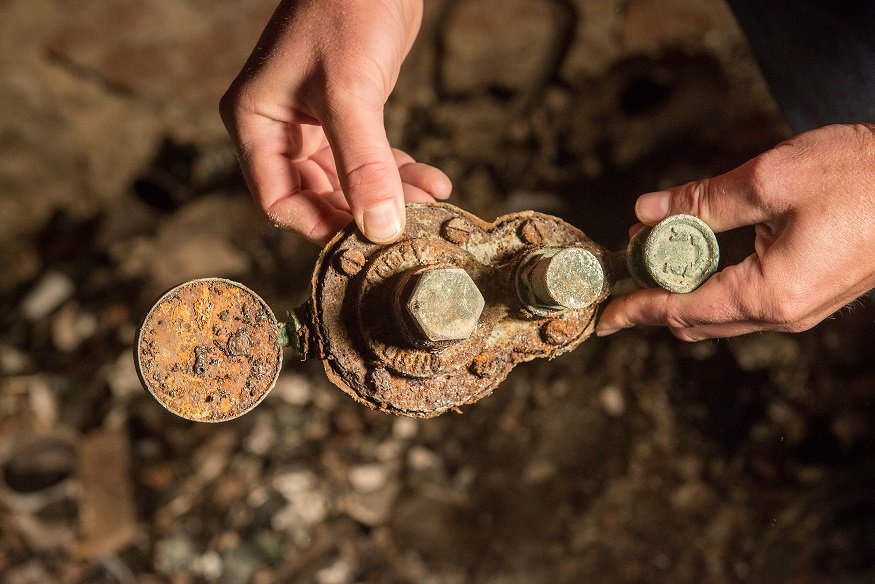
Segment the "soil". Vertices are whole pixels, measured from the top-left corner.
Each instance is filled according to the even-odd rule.
[[[0,581],[11,583],[357,582],[490,583],[590,582],[862,582],[875,580],[875,464],[875,308],[864,298],[805,334],[762,334],[686,345],[661,329],[637,329],[588,340],[568,355],[518,366],[494,394],[463,410],[427,420],[401,418],[362,407],[329,383],[320,362],[286,359],[276,387],[253,411],[230,423],[202,424],[174,417],[142,388],[134,368],[133,345],[138,324],[163,291],[192,278],[212,276],[237,280],[264,297],[277,316],[303,301],[318,249],[261,221],[249,200],[215,107],[275,6],[274,0],[105,0],[0,0],[0,474]],[[386,110],[391,142],[447,172],[455,184],[452,202],[488,220],[512,210],[531,209],[561,216],[606,248],[624,246],[636,196],[643,192],[727,171],[790,135],[725,5],[692,0],[428,0],[424,26]],[[726,262],[750,253],[749,231],[719,235]]]

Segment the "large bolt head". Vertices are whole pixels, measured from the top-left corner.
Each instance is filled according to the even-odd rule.
[[[437,268],[422,273],[417,276],[407,303],[406,308],[414,323],[426,340],[435,342],[440,341],[454,341],[466,339],[474,332],[485,304],[483,296],[470,276],[461,268]]]
[[[719,262],[719,246],[715,235],[708,225],[696,217],[688,215],[673,215],[658,223],[646,237],[643,252],[643,262],[647,271],[653,280],[661,287],[674,293],[688,293],[699,287],[717,270]]]

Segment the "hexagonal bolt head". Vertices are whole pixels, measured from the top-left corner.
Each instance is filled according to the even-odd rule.
[[[605,281],[605,274],[602,264],[596,256],[586,249],[576,247],[560,248],[549,248],[536,251],[525,260],[519,276],[522,280],[520,289],[525,291],[522,299],[524,303],[541,308],[560,309],[581,309],[592,305],[601,294]]]
[[[427,341],[435,342],[444,341],[456,341],[466,339],[474,332],[485,304],[485,300],[474,282],[464,269],[457,268],[435,268],[416,275],[411,292],[405,308],[419,331]]]
[[[688,215],[675,215],[666,218],[651,229],[645,227],[633,236],[627,248],[627,267],[633,278],[644,287],[658,286],[675,293],[688,293],[699,287],[717,270],[720,254],[717,240],[709,226],[696,217]]]

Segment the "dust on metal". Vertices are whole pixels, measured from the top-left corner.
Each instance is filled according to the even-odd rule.
[[[650,277],[661,287],[672,292],[687,293],[696,289],[716,271],[719,263],[719,247],[713,231],[702,220],[690,215],[673,215],[657,224],[647,236],[643,251],[644,264]]]
[[[475,402],[491,393],[516,364],[538,358],[551,358],[575,348],[594,331],[596,305],[608,296],[608,285],[602,286],[594,303],[586,308],[545,313],[532,310],[519,300],[516,284],[519,264],[537,248],[583,248],[602,262],[606,252],[575,228],[557,218],[529,211],[507,215],[489,223],[451,205],[441,203],[407,206],[407,224],[401,239],[390,245],[375,244],[367,240],[352,226],[337,235],[323,250],[315,268],[309,310],[311,338],[330,380],[359,403],[389,413],[426,418]],[[408,307],[415,276],[437,268],[467,275],[468,292],[451,291],[455,285],[444,283],[436,287],[444,296],[434,302],[442,324],[452,323],[469,293],[473,309],[462,308],[469,316],[470,334],[462,335],[454,324],[452,334],[425,334],[416,322],[425,301],[410,314]],[[366,263],[355,276],[350,276],[336,256],[354,250],[360,252]],[[426,336],[442,339],[465,336],[459,340],[424,341]]]
[[[538,250],[525,260],[518,276],[522,281],[523,300],[535,307],[557,310],[586,308],[594,303],[602,294],[605,284],[605,272],[599,259],[588,250],[578,247],[569,247],[564,249],[549,248]]]
[[[406,310],[419,331],[426,340],[434,342],[463,340],[471,336],[476,327],[485,304],[484,297],[470,276],[462,268],[433,268],[424,271],[415,276],[415,281],[406,305]]]
[[[249,411],[258,404],[275,384],[282,364],[282,346],[280,340],[280,327],[267,304],[252,291],[237,283],[219,277],[189,281],[171,290],[161,297],[147,315],[138,335],[136,360],[140,377],[144,385],[161,404],[173,413],[190,420],[205,422],[220,422],[235,418]]]

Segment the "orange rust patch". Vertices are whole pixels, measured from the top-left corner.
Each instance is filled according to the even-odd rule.
[[[224,279],[210,278],[188,282],[173,289],[162,297],[149,312],[140,330],[137,347],[138,370],[145,386],[162,405],[175,414],[194,421],[217,422],[233,419],[247,412],[260,402],[276,382],[282,362],[282,348],[279,342],[279,327],[273,314],[263,300],[242,285]]]

